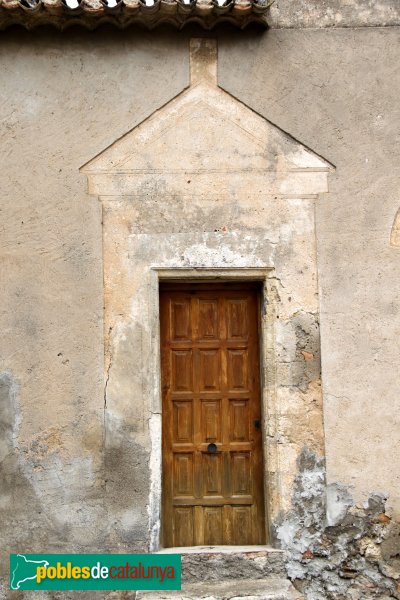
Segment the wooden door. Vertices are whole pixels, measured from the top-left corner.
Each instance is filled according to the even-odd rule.
[[[199,284],[180,286],[169,284],[160,289],[162,376],[163,408],[163,517],[162,521],[163,545],[167,547],[202,545],[237,545],[266,543],[264,519],[262,443],[259,371],[258,314],[258,292],[255,286]]]

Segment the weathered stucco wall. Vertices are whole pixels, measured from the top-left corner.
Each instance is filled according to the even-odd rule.
[[[145,532],[138,530],[122,539],[113,535],[115,516],[124,511],[124,502],[132,506],[135,492],[143,495],[142,481],[132,481],[132,461],[119,454],[103,455],[103,296],[100,204],[86,195],[86,179],[78,172],[81,165],[139,121],[182,89],[186,81],[186,69],[176,69],[182,63],[180,44],[171,39],[150,42],[151,36],[133,40],[115,32],[99,41],[94,35],[85,38],[41,35],[31,39],[13,33],[3,34],[1,42],[2,83],[1,89],[2,119],[2,199],[1,203],[2,295],[1,309],[2,345],[1,455],[2,563],[5,568],[8,550],[28,548],[34,550],[119,548],[121,543],[139,549],[145,545]],[[135,454],[134,460],[140,462],[143,458]]]
[[[392,26],[400,24],[400,8],[398,0],[277,0],[271,6],[270,13],[268,20],[270,26],[276,28],[312,28],[339,27]]]
[[[85,178],[78,168],[180,92],[187,83],[188,34],[107,32],[101,35],[71,31],[66,34],[4,32],[0,40],[1,82],[2,199],[1,204],[2,297],[0,317],[2,330],[1,427],[1,493],[2,521],[1,564],[6,565],[9,551],[147,548],[146,527],[118,527],[132,504],[147,495],[147,483],[132,477],[131,463],[149,460],[139,454],[104,456],[104,415],[101,232],[100,203],[87,195]],[[400,514],[398,438],[400,408],[398,399],[400,262],[399,248],[390,243],[392,226],[399,206],[399,164],[397,135],[399,124],[399,31],[395,28],[350,30],[271,30],[263,34],[245,33],[233,38],[231,32],[219,33],[219,83],[229,92],[336,165],[336,172],[330,174],[330,193],[316,206],[321,310],[324,409],[328,480],[349,485],[356,502],[376,490],[388,492],[388,504]]]
[[[337,168],[329,177],[329,194],[317,206],[317,228],[321,298],[322,365],[328,480],[353,484],[358,498],[376,489],[390,493],[389,503],[399,511],[397,455],[399,419],[398,399],[399,337],[399,274],[400,258],[398,248],[390,246],[391,229],[399,203],[399,155],[398,132],[400,112],[397,100],[400,72],[396,59],[399,46],[399,30],[393,29],[342,31],[318,31],[269,32],[264,39],[262,55],[253,40],[230,43],[221,57],[221,82],[224,87],[332,162]],[[229,68],[247,50],[250,56],[246,71],[239,80]],[[260,83],[260,64],[268,63]],[[254,94],[254,86],[264,89],[264,96]]]

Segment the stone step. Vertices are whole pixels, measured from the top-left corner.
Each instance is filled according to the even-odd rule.
[[[222,581],[228,581],[246,579],[260,580],[269,576],[282,577],[286,576],[283,551],[274,549],[264,546],[252,546],[246,547],[228,546],[212,547],[174,548],[164,552],[182,554],[182,581],[188,583]]]
[[[240,579],[228,581],[209,581],[202,583],[194,583],[184,584],[181,591],[138,591],[136,594],[136,600],[244,600],[304,600],[303,596],[295,590],[290,581],[284,578],[272,576],[264,579]]]

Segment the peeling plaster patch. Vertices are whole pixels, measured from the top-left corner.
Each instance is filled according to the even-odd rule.
[[[400,209],[399,209],[396,214],[392,228],[390,240],[390,245],[394,247],[400,247]]]
[[[1,403],[0,422],[0,462],[2,462],[8,453],[10,446],[18,448],[18,436],[22,421],[19,407],[17,399],[18,387],[16,381],[12,376],[10,372],[7,371],[0,374],[0,383],[1,397],[5,396]],[[8,397],[8,402],[5,401]]]
[[[353,499],[347,487],[337,483],[335,484],[329,484],[326,491],[327,499],[326,497],[327,505],[327,526],[335,526],[341,522],[346,515],[348,510],[353,504]]]
[[[188,267],[196,267],[207,266],[208,268],[229,266],[240,267],[244,267],[248,266],[249,257],[246,252],[244,255],[223,244],[213,248],[198,244],[191,247],[184,251],[182,258],[182,263]],[[253,256],[251,267],[263,267],[261,260]]]
[[[126,544],[133,545],[138,552],[141,547],[144,551],[147,547],[146,540],[148,536],[148,520],[143,518],[143,513],[136,508],[141,505],[143,496],[148,497],[149,482],[147,477],[149,466],[149,452],[138,443],[130,426],[117,419],[112,419],[109,411],[107,411],[107,445],[105,449],[105,499],[107,507],[112,507],[113,518],[110,522],[110,542],[118,546]],[[109,426],[111,420],[113,425]]]
[[[65,450],[64,444],[62,438],[62,428],[54,426],[46,430],[43,430],[34,436],[28,448],[27,455],[36,462],[43,460],[53,453],[63,453]]]
[[[58,539],[62,544],[68,534],[68,527],[58,528],[47,513],[43,498],[40,498],[33,484],[34,477],[33,468],[25,459],[25,453],[21,450],[18,438],[21,422],[18,394],[18,385],[12,373],[3,371],[0,375],[0,488],[0,503],[2,510],[2,519],[0,531],[0,548],[6,553],[29,549],[39,551],[48,546],[49,539]],[[8,579],[8,565],[5,560],[0,562],[0,576]]]
[[[63,428],[54,426],[33,435],[30,439],[19,440],[21,421],[17,384],[11,373],[2,373],[0,377],[0,479],[2,483],[0,491],[0,503],[3,513],[2,526],[0,530],[0,547],[11,552],[16,550],[36,552],[46,547],[55,549],[63,546],[68,541],[77,548],[81,548],[92,543],[95,537],[99,541],[99,533],[93,525],[95,519],[99,517],[90,501],[93,495],[95,477],[92,455],[72,456],[70,444]],[[10,547],[10,540],[17,541],[17,546]]]
[[[37,495],[47,501],[48,496],[56,490],[59,497],[58,502],[64,503],[64,515],[67,508],[66,504],[75,502],[82,491],[82,487],[91,488],[95,479],[92,455],[75,457],[67,446],[67,440],[64,436],[63,427],[53,426],[34,435],[29,442],[18,444],[18,461],[21,469]],[[65,516],[59,512],[59,507],[56,505],[51,507],[52,519],[57,522]],[[80,511],[80,517],[85,511]]]
[[[295,480],[295,488],[293,500],[293,510],[276,528],[276,536],[283,548],[288,549],[289,557],[287,568],[288,576],[292,579],[298,579],[306,575],[306,570],[299,561],[304,553],[317,542],[321,525],[324,521],[323,513],[324,509],[325,481],[325,459],[319,459],[307,449],[303,449],[298,460],[299,472]]]
[[[325,462],[305,447],[298,458],[298,473],[294,482],[293,509],[278,522],[275,528],[277,538],[287,553],[286,572],[297,589],[303,593],[306,600],[356,600],[400,598],[400,526],[385,513],[385,495],[373,492],[363,507],[355,506],[349,492],[343,485],[337,484],[330,485],[325,495]]]
[[[282,223],[280,230],[280,240],[286,242],[290,241],[294,235],[314,234],[314,222],[309,216],[309,208],[303,199],[291,199],[287,201],[295,211],[293,211],[294,217],[288,222]]]
[[[138,256],[146,272],[153,268],[229,268],[267,268],[272,266],[277,243],[275,236],[272,242],[269,235],[252,235],[248,233],[239,231],[227,232],[197,232],[168,235],[168,234],[151,235],[145,234],[137,234],[129,236],[128,260],[125,267],[134,281],[138,281]],[[143,302],[135,305],[134,295],[131,301],[131,315],[136,319],[138,315],[136,308],[140,311],[138,316],[142,319],[144,307]],[[139,298],[139,289],[135,286],[135,294]]]
[[[301,311],[297,311],[287,320],[279,322],[276,326],[276,339],[277,357],[281,365],[281,369],[282,373],[286,373],[286,378],[282,380],[282,385],[290,387],[298,387],[304,394],[312,382],[320,379],[320,346],[319,323],[318,315],[311,312]]]
[[[160,542],[160,516],[161,494],[161,478],[162,474],[161,463],[161,436],[162,422],[160,414],[152,414],[149,420],[149,424],[152,450],[150,457],[150,494],[148,508],[150,536],[150,552],[158,551]]]

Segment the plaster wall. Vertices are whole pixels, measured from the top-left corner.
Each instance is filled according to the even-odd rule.
[[[400,22],[400,7],[397,0],[276,0],[271,6],[268,22],[272,28],[320,28],[335,27],[398,26]]]
[[[269,63],[263,82],[265,97],[256,96],[253,90],[258,78],[260,54],[254,55],[254,42],[241,40],[238,45],[230,44],[225,57],[237,63],[245,48],[253,55],[244,77],[238,82],[221,61],[221,84],[263,114],[333,162],[337,170],[329,176],[329,194],[317,206],[318,265],[321,296],[322,370],[328,481],[351,484],[356,498],[364,498],[370,489],[389,493],[389,504],[399,513],[397,457],[399,440],[398,404],[399,338],[400,327],[399,306],[399,248],[391,245],[391,232],[399,204],[399,106],[396,100],[400,82],[400,70],[396,61],[399,45],[398,29],[313,32],[309,37],[305,31],[277,32],[265,37],[264,54]]]
[[[101,205],[87,194],[85,177],[78,171],[82,165],[184,89],[188,78],[187,50],[189,34],[161,32],[154,34],[104,31],[100,39],[95,33],[3,32],[0,45],[1,77],[2,168],[1,172],[2,328],[1,426],[2,430],[2,565],[9,551],[57,550],[147,548],[148,540],[144,525],[123,522],[133,502],[146,503],[148,483],[133,476],[132,464],[149,463],[149,453],[104,455],[103,317],[101,225]],[[399,36],[397,28],[328,30],[271,30],[261,35],[246,32],[233,39],[231,32],[219,32],[219,83],[229,92],[336,165],[336,172],[330,175],[330,193],[317,203],[317,229],[321,310],[325,432],[329,481],[351,485],[354,498],[359,501],[374,489],[389,493],[389,505],[399,515],[398,401],[399,337],[399,248],[390,245],[390,234],[399,204],[398,128],[399,124]],[[124,435],[135,437],[135,429],[126,422]]]

